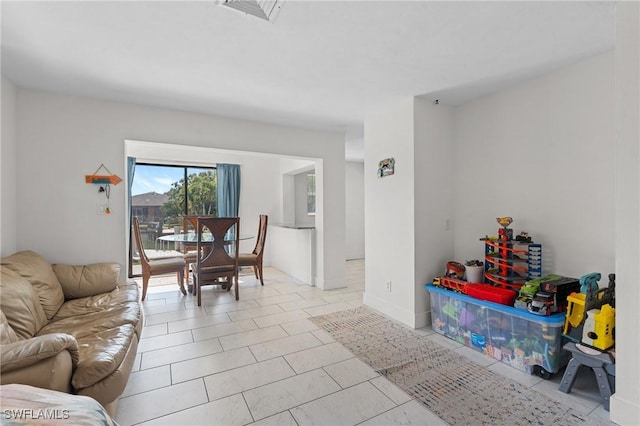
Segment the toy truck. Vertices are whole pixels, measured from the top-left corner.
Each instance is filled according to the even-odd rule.
[[[542,292],[538,292],[535,296],[531,302],[528,307],[528,312],[538,315],[547,316],[560,311],[557,302],[555,294],[548,293]]]
[[[567,298],[572,293],[580,291],[580,284],[578,279],[567,277],[561,277],[560,279],[548,280],[541,282],[539,291],[554,295],[556,308],[557,306],[556,312],[562,312],[566,311],[568,303]]]
[[[526,281],[524,285],[520,288],[518,296],[514,304],[514,307],[519,309],[528,310],[529,306],[530,305],[539,289],[539,279]]]

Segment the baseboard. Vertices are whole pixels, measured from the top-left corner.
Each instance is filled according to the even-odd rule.
[[[615,423],[621,425],[633,425],[638,424],[640,417],[640,406],[636,405],[629,401],[622,399],[615,394],[610,397],[610,420]]]
[[[416,328],[416,317],[414,313],[405,309],[399,307],[388,302],[388,300],[371,295],[365,291],[363,298],[363,303],[378,311],[386,316],[402,323],[412,328]]]
[[[431,311],[425,311],[427,310],[424,311],[415,313],[415,318],[414,320],[416,329],[422,328],[431,325]]]
[[[317,287],[323,290],[331,290],[336,289],[343,288],[347,286],[345,279],[341,278],[330,280],[325,279],[323,280],[319,277],[313,277],[313,286]]]

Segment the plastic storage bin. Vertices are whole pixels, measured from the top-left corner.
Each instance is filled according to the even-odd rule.
[[[538,316],[515,308],[477,299],[427,284],[425,288],[429,291],[431,299],[431,317],[433,330],[458,342],[479,351],[519,370],[548,378],[566,364],[568,359],[562,348],[562,329],[564,324],[565,314],[561,313],[548,316]]]

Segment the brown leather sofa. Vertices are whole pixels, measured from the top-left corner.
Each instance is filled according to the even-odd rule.
[[[133,366],[143,323],[143,319],[137,284],[118,282],[120,266],[114,263],[101,263],[83,266],[51,265],[34,251],[22,251],[1,259],[0,308],[0,384],[17,383],[92,397],[106,407],[117,400],[125,388]]]

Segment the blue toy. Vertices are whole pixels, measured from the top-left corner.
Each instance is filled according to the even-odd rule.
[[[581,277],[579,280],[580,286],[580,292],[587,295],[591,295],[596,293],[599,289],[598,281],[602,278],[600,273],[591,273]]]

